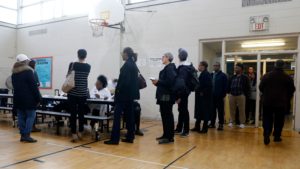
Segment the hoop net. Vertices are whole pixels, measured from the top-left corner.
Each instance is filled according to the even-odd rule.
[[[109,26],[108,22],[104,19],[91,19],[89,20],[90,26],[91,28],[93,33],[93,37],[99,37],[103,36],[103,32],[104,28]]]

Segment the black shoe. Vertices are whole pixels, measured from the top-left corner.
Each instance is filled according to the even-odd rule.
[[[175,142],[174,141],[174,139],[168,139],[164,138],[166,139],[162,139],[157,142],[160,144],[167,144]]]
[[[144,134],[141,130],[137,130],[135,133],[135,135],[140,136],[144,136]]]
[[[269,145],[270,143],[270,137],[268,136],[264,136],[264,143],[265,145]]]
[[[202,130],[198,132],[201,134],[207,134],[208,130],[206,129],[202,129]]]
[[[42,130],[35,127],[33,127],[32,132],[41,132]]]
[[[184,132],[179,135],[182,137],[188,137],[189,135],[189,133],[188,132]]]
[[[194,128],[190,130],[193,132],[200,132],[200,129],[198,128]]]
[[[29,136],[29,137],[23,138],[22,137],[20,141],[22,142],[29,143],[35,143],[38,141],[34,139]]]
[[[182,132],[178,130],[174,130],[174,134],[176,135],[180,135]]]
[[[162,137],[157,137],[156,140],[159,140],[167,138],[164,136],[160,136]]]
[[[216,128],[215,125],[210,124],[208,127],[209,128]]]
[[[224,130],[223,125],[219,125],[218,129],[216,130],[220,131],[223,131]]]
[[[274,142],[282,142],[282,139],[279,137],[275,137],[274,140]]]
[[[113,140],[107,140],[109,141],[104,141],[104,144],[109,145],[119,145],[119,142],[111,141]]]
[[[120,140],[125,143],[133,143],[135,142],[131,139],[126,139],[128,138]]]

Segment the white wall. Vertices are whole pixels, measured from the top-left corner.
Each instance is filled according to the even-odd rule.
[[[92,67],[91,73],[89,77],[89,86],[92,87],[98,75],[103,74],[110,78],[118,77],[120,64],[120,49],[119,30],[109,30],[105,32],[106,36],[99,38],[93,38],[90,28],[87,23],[87,18],[74,19],[76,20],[60,22],[32,27],[24,28],[18,30],[18,53],[26,53],[29,57],[48,56],[53,56],[53,89],[60,89],[65,77],[70,62],[77,60],[77,50],[83,48],[88,51],[87,61]],[[29,31],[40,29],[47,29],[47,33],[38,35],[30,36]],[[53,94],[53,90],[44,90],[43,93]]]
[[[5,82],[6,78],[10,75],[11,71],[12,65],[14,61],[16,50],[16,29],[12,28],[11,28],[5,24],[1,24],[0,22],[0,88],[5,88]]]
[[[129,11],[127,12],[126,27],[126,32],[124,35],[123,46],[132,46],[139,54],[139,59],[146,61],[147,64],[140,67],[142,74],[148,79],[149,76],[157,76],[162,66],[150,67],[149,58],[157,58],[162,56],[166,52],[172,52],[176,56],[178,48],[183,47],[189,51],[190,60],[196,65],[202,56],[199,56],[199,40],[203,39],[246,36],[300,32],[300,1],[296,0],[292,2],[242,8],[241,5],[241,0],[228,0],[224,1],[216,0],[192,0],[184,2],[144,8],[156,11],[155,13],[148,13]],[[92,75],[90,79],[90,85],[99,73],[105,74],[109,77],[116,77],[119,71],[119,33],[115,29],[105,33],[104,37],[97,39],[92,38],[87,22],[86,18],[74,20],[27,28],[20,29],[18,32],[18,52],[23,52],[33,56],[37,56],[50,55],[55,57],[54,66],[54,87],[59,89],[64,77],[68,62],[74,59],[78,48],[86,48],[89,53],[89,58],[88,62],[93,64]],[[143,110],[143,117],[159,118],[158,106],[155,105],[155,88],[148,82],[149,87],[141,92],[142,96],[141,102]],[[266,33],[249,33],[249,16],[270,15],[270,31]],[[41,28],[48,28],[48,34],[29,37],[28,31]],[[192,98],[189,105],[192,116],[194,106]]]

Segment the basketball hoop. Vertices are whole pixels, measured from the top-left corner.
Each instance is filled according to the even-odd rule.
[[[105,27],[109,27],[110,25],[114,25],[119,24],[124,21],[125,9],[123,5],[121,4],[120,0],[93,0],[93,3],[92,8],[89,14],[89,24],[91,28],[93,33],[93,37],[99,37],[103,36],[103,31]]]
[[[90,19],[89,22],[91,28],[93,33],[93,37],[99,37],[103,36],[103,32],[104,28],[109,26],[108,22],[105,21],[107,20],[101,19]]]

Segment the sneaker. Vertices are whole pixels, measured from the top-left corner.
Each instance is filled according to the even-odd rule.
[[[179,135],[182,137],[188,137],[189,135],[189,133],[185,132],[184,132]]]
[[[245,125],[244,124],[240,124],[239,128],[244,129],[245,127]]]
[[[233,123],[231,121],[228,125],[228,127],[232,128],[233,127]]]
[[[35,143],[38,141],[34,139],[29,136],[29,137],[23,138],[22,137],[20,141],[22,142],[29,143]]]

